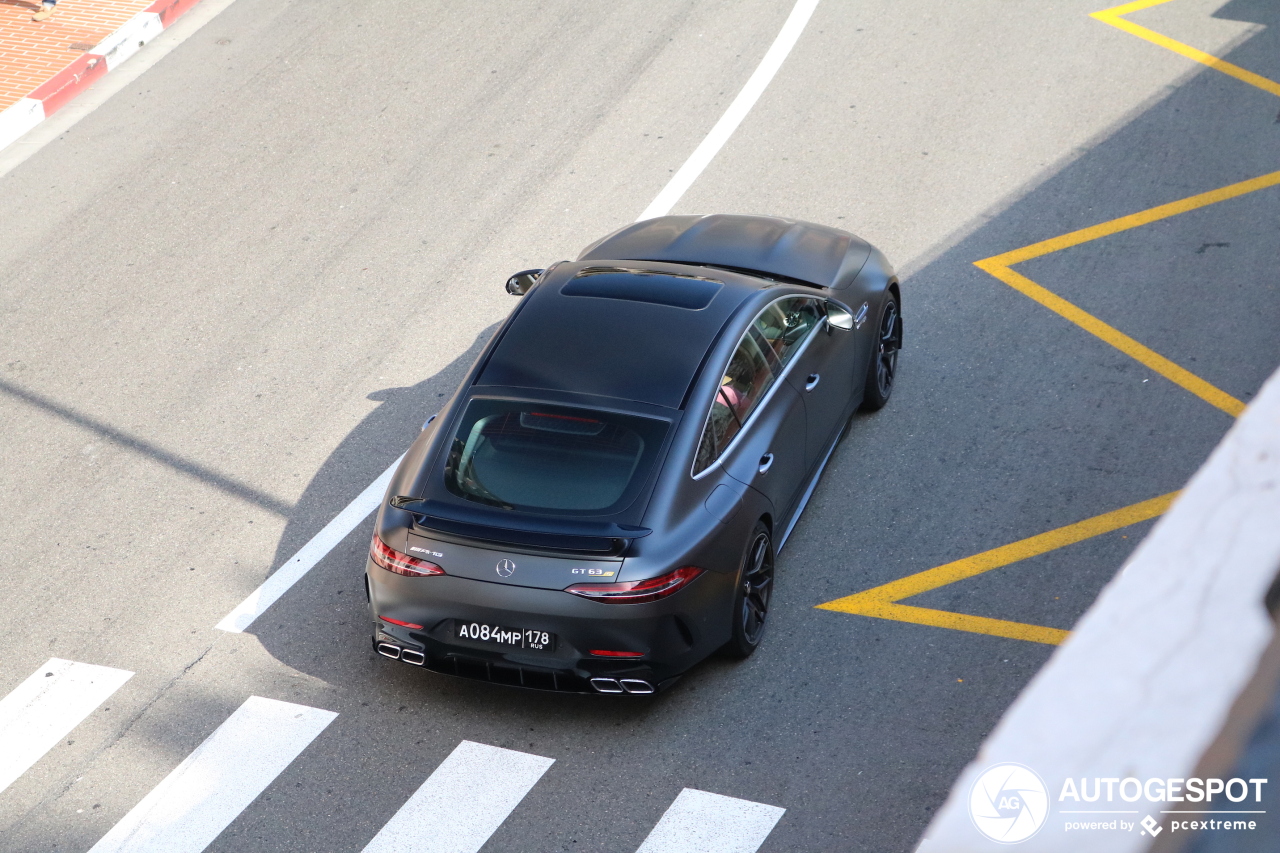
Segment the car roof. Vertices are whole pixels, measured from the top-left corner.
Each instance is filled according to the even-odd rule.
[[[680,409],[707,353],[728,321],[753,294],[773,283],[729,272],[674,264],[598,261],[558,264],[525,296],[514,317],[510,320],[476,380],[476,386],[501,386],[593,395]]]

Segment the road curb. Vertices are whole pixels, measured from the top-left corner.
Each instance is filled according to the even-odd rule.
[[[1016,700],[959,778],[917,848],[918,853],[979,853],[1007,847],[979,831],[978,824],[997,827],[1022,807],[1010,800],[1010,814],[984,816],[975,785],[995,765],[1020,764],[1036,772],[1045,784],[1033,817],[1039,832],[1018,840],[1018,850],[1040,853],[1136,853],[1149,847],[1156,835],[1162,847],[1176,834],[1168,831],[1169,810],[1206,809],[1164,793],[1166,783],[1218,777],[1208,771],[1232,765],[1211,755],[1239,721],[1241,700],[1269,679],[1268,652],[1277,630],[1265,603],[1280,567],[1280,370],[1271,377],[1170,508],[1088,610],[1070,636]],[[1277,803],[1278,778],[1245,805],[1219,798],[1206,808],[1268,809]],[[1099,796],[1099,780],[1113,784],[1133,780],[1146,787],[1135,798]],[[1068,832],[1068,823],[1104,824],[1120,820],[1129,821],[1129,830],[1075,826]],[[1076,797],[1082,783],[1093,788]],[[1239,733],[1225,740],[1243,741]]]
[[[157,0],[152,5],[137,14],[68,66],[40,85],[27,96],[0,112],[0,150],[6,148],[60,109],[103,76],[118,67],[195,5],[200,0]]]

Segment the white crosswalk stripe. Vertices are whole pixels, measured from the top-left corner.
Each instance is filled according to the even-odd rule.
[[[254,696],[247,700],[105,835],[88,853],[202,853],[293,761],[337,716],[335,712]],[[551,766],[554,759],[463,740],[418,788],[366,846],[362,853],[478,853]],[[0,702],[0,790],[17,778],[134,674],[127,671],[52,658]],[[783,808],[687,788],[680,793],[636,853],[756,853],[783,814]]]
[[[134,674],[129,671],[52,658],[0,701],[0,792],[8,787],[127,681]]]
[[[476,853],[487,841],[553,763],[552,759],[463,740],[364,849],[364,853]]]
[[[89,853],[201,853],[298,755],[337,716],[334,712],[253,696],[238,709],[94,846]]]
[[[755,853],[784,813],[783,808],[687,788],[681,792],[642,844],[636,853]]]

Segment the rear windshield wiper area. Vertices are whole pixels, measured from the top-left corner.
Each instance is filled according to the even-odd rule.
[[[598,522],[558,518],[547,518],[525,515],[509,515],[461,508],[437,501],[406,496],[396,496],[389,501],[390,506],[413,515],[416,526],[465,539],[559,551],[567,551],[605,555],[618,555],[625,551],[631,540],[651,535],[651,529],[608,522]]]

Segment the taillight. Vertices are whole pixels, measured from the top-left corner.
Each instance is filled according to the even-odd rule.
[[[686,566],[656,578],[640,581],[606,584],[587,583],[570,586],[564,591],[586,598],[605,603],[621,603],[634,604],[650,602],[666,597],[678,591],[704,571],[698,567]]]
[[[421,630],[425,626],[384,616],[379,616],[378,618],[385,622],[410,629]]]
[[[376,533],[371,541],[370,555],[375,564],[387,570],[400,575],[411,577],[421,577],[445,574],[444,570],[436,564],[401,553],[387,546]]]

